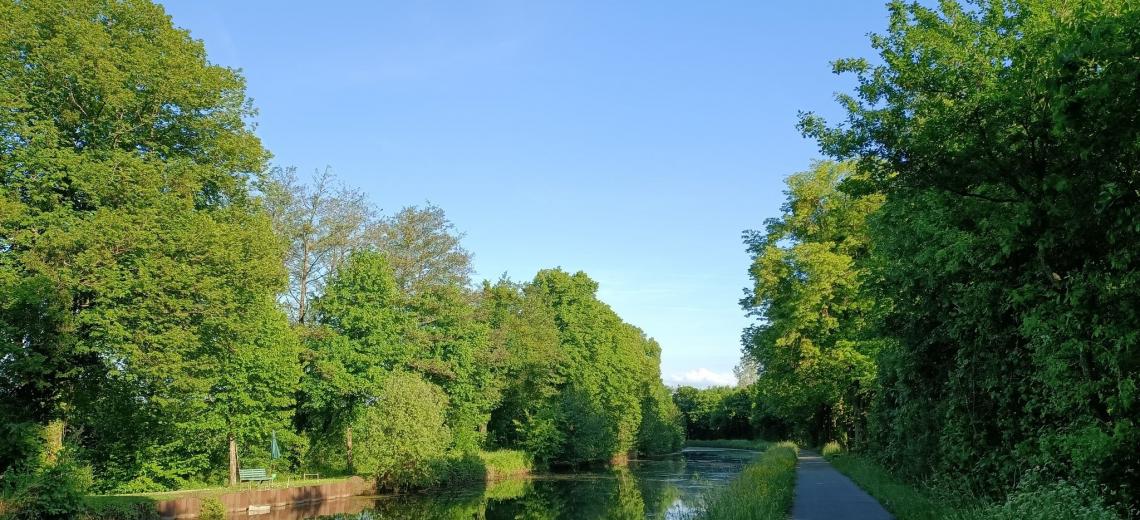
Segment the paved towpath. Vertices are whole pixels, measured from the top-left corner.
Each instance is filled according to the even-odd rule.
[[[801,450],[798,459],[796,488],[791,518],[797,520],[889,520],[893,518],[879,503],[845,476],[835,469],[817,453]]]

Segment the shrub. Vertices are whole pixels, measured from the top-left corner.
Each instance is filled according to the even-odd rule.
[[[210,497],[202,499],[198,520],[225,520],[227,511],[224,506],[218,498],[214,497]]]
[[[404,372],[393,372],[381,383],[375,404],[369,407],[353,427],[360,439],[354,461],[360,473],[376,478],[378,487],[393,490],[428,487],[437,483],[438,461],[445,458],[452,437],[445,424],[447,405],[447,399],[440,388],[417,375]]]
[[[1056,519],[1075,520],[1119,520],[1120,516],[1106,506],[1095,490],[1087,486],[1062,481],[1043,485],[1033,483],[1018,489],[1009,496],[1004,503],[977,511],[958,515],[961,520],[971,519],[986,520],[1052,520]]]
[[[839,444],[835,441],[831,441],[824,445],[821,452],[823,457],[830,459],[841,454],[843,451]]]
[[[58,462],[40,467],[28,467],[23,470],[5,472],[4,507],[4,518],[14,520],[30,519],[42,520],[75,518],[85,510],[84,496],[91,487],[92,473],[90,468],[76,463],[66,451]]]

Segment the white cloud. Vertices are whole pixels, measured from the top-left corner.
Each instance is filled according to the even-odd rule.
[[[734,386],[737,382],[736,377],[731,373],[718,373],[703,367],[680,374],[674,374],[670,375],[668,383],[675,385],[685,385],[701,387],[718,386]]]

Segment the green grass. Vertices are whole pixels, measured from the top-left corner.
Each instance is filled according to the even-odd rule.
[[[935,498],[922,489],[897,478],[881,466],[863,457],[844,453],[829,444],[823,448],[823,454],[832,465],[875,498],[899,520],[940,520],[951,517],[960,513],[960,509]]]
[[[684,447],[699,447],[752,450],[759,451],[764,451],[772,444],[762,440],[730,439],[717,439],[713,440],[687,440]]]
[[[771,446],[752,463],[745,467],[741,474],[725,488],[715,492],[706,499],[706,509],[701,518],[708,520],[782,520],[787,518],[794,495],[797,448],[793,443],[783,442]]]

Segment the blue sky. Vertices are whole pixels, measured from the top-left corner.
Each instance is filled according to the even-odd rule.
[[[176,24],[205,42],[211,61],[243,69],[259,113],[257,131],[280,165],[295,165],[303,174],[329,165],[341,179],[366,191],[385,212],[428,201],[441,206],[466,237],[479,277],[528,279],[543,267],[583,270],[600,283],[599,297],[662,344],[662,376],[668,384],[732,382],[731,369],[739,359],[739,334],[748,321],[736,304],[749,278],[740,233],[779,213],[784,178],[820,156],[816,147],[795,130],[797,110],[812,110],[834,118],[840,114],[833,93],[850,89],[852,80],[830,74],[831,59],[871,55],[866,34],[886,27],[883,1],[550,2],[532,1],[428,2],[301,2],[177,0],[164,3]]]

